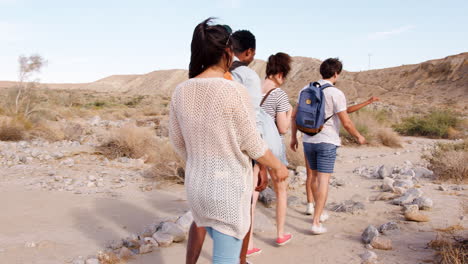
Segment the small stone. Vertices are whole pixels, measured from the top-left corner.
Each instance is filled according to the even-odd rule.
[[[443,191],[447,191],[449,190],[445,187],[441,185],[438,187],[438,190]]]
[[[393,185],[393,187],[398,187],[402,188],[407,189],[414,187],[414,185],[413,181],[409,180],[396,180]]]
[[[38,245],[34,242],[27,242],[26,244],[25,242],[25,247],[29,248],[33,248],[37,246]]]
[[[357,211],[365,210],[365,206],[364,204],[360,202],[356,202],[352,200],[347,200],[338,204],[334,203],[330,204],[330,206],[329,207],[331,211],[348,213],[352,213],[353,214],[359,212]]]
[[[378,172],[379,178],[384,179],[386,177],[390,176],[390,174],[386,168],[385,165],[382,165],[378,170]]]
[[[383,250],[391,250],[392,248],[392,242],[390,239],[382,237],[374,237],[371,242],[371,246],[372,244],[373,248]]]
[[[61,162],[61,164],[65,166],[72,167],[75,163],[73,159],[72,158],[68,158]]]
[[[398,198],[393,200],[392,203],[396,205],[401,205],[413,203],[414,199],[418,198],[422,195],[422,191],[419,189],[412,188],[405,192],[402,196]]]
[[[264,191],[260,192],[259,199],[265,206],[265,207],[270,208],[276,205],[276,195],[274,191],[269,187],[267,187]]]
[[[157,241],[159,246],[164,247],[170,246],[172,244],[173,240],[173,236],[168,234],[166,234],[160,231],[157,232],[153,234],[153,238]]]
[[[85,262],[85,264],[100,264],[99,260],[95,258],[89,258],[91,259],[87,259]]]
[[[369,250],[365,252],[364,253],[359,255],[363,262],[368,263],[373,263],[370,261],[376,261],[378,257],[377,258],[377,254],[372,251],[369,251]]]
[[[60,152],[55,152],[51,154],[52,157],[56,159],[60,159],[64,157],[64,154]]]
[[[381,187],[384,192],[389,191],[393,192],[393,186],[395,181],[392,178],[386,177],[383,179],[383,183]]]
[[[48,176],[53,176],[57,173],[54,171],[49,171],[48,174]]]
[[[361,236],[362,241],[366,244],[368,244],[371,242],[373,238],[379,236],[379,232],[373,225],[369,225],[364,231]]]
[[[423,197],[425,196],[417,198],[413,201],[413,205],[414,204],[418,205],[419,209],[422,210],[428,210],[432,209],[433,205],[433,200],[427,197]]]
[[[93,175],[89,175],[88,178],[89,181],[94,182],[96,181],[96,177]]]
[[[142,240],[144,240],[145,244],[152,244],[156,246],[158,246],[158,244],[156,240],[154,238],[150,237],[146,237]]]
[[[409,205],[404,205],[403,207],[403,211],[404,213],[409,212],[418,212],[419,210],[419,206],[414,204],[407,204]]]
[[[389,193],[387,192],[383,192],[385,193],[381,193],[377,195],[374,199],[376,201],[386,201],[391,200],[396,198],[398,196],[395,194]]]
[[[57,182],[59,182],[63,180],[63,177],[59,175],[55,175],[57,176],[54,176],[54,180]]]
[[[141,233],[141,237],[147,238],[148,237],[152,237],[152,235],[157,231],[157,227],[154,223],[153,225],[150,225],[144,228],[143,232]]]
[[[422,167],[418,167],[414,169],[415,175],[416,178],[420,178],[424,177],[425,178],[429,178],[433,176],[434,174],[434,172],[426,168]]]
[[[174,243],[175,242],[181,242],[185,240],[186,236],[186,232],[180,226],[175,223],[171,222],[164,222],[161,227],[160,231],[166,234],[172,235]]]
[[[85,264],[85,261],[82,256],[80,256],[72,260],[72,264]]]
[[[463,191],[464,189],[464,187],[462,186],[452,186],[451,189],[455,191]]]
[[[151,252],[155,249],[156,249],[155,245],[150,243],[151,244],[146,244],[141,246],[139,250],[139,253],[142,254],[150,253]]]
[[[407,168],[408,169],[404,169],[400,171],[400,174],[405,176],[414,177],[415,177],[415,173],[414,170]]]
[[[302,166],[297,166],[296,169],[296,173],[302,173],[306,174],[307,172],[307,171],[306,167]]]
[[[395,222],[389,222],[384,224],[379,227],[379,232],[384,234],[388,234],[393,232],[394,231],[398,231],[400,229],[397,223]]]
[[[404,216],[405,216],[405,219],[409,221],[422,222],[427,222],[429,221],[429,217],[425,215],[418,212],[406,212]]]
[[[189,232],[188,231],[193,221],[193,216],[190,210],[183,215],[177,219],[176,224],[178,224],[185,232]]]
[[[91,181],[90,180],[87,184],[87,187],[91,188],[92,187],[96,187],[96,183]]]
[[[115,240],[111,242],[109,246],[111,249],[115,250],[119,249],[123,247],[123,240],[119,239],[120,240]]]

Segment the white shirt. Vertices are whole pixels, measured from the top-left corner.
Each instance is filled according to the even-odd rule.
[[[250,68],[246,66],[239,66],[232,71],[231,74],[233,78],[236,82],[241,83],[247,90],[250,96],[253,105],[256,112],[258,112],[260,108],[260,103],[262,99],[261,88],[261,81],[258,75],[255,71]]]
[[[313,136],[311,136],[304,134],[303,137],[303,142],[308,143],[329,143],[340,147],[341,143],[339,134],[340,128],[341,123],[337,113],[347,110],[347,105],[345,96],[343,92],[335,87],[329,87],[323,90],[325,98],[325,119],[333,115],[324,125],[323,130],[319,133]],[[327,83],[333,84],[331,82],[323,80],[319,80],[320,85]],[[309,84],[300,91],[308,88]]]

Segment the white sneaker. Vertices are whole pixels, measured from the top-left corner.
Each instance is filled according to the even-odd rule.
[[[312,234],[317,235],[323,234],[327,232],[327,230],[321,223],[320,226],[318,226],[312,225],[312,226],[311,230]]]
[[[305,214],[310,215],[314,214],[314,204],[312,203],[308,203],[307,206],[305,213]]]
[[[320,222],[324,222],[328,220],[330,216],[329,215],[327,212],[323,211],[320,217]]]

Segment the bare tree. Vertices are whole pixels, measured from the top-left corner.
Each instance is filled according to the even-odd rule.
[[[34,79],[35,74],[39,74],[41,70],[48,62],[40,55],[35,54],[30,56],[19,56],[18,60],[19,64],[18,90],[16,95],[15,104],[15,114],[23,113],[27,118],[34,110],[30,108],[31,100],[31,89],[36,88],[39,81],[39,78]]]

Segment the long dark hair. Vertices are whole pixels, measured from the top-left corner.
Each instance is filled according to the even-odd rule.
[[[210,23],[215,18],[208,18],[196,26],[194,30],[191,45],[191,57],[189,67],[189,78],[192,78],[200,74],[208,68],[219,63],[224,56],[226,62],[225,69],[228,70],[232,61],[231,55],[226,50],[226,48],[231,48],[232,44],[230,38],[232,31],[230,27],[226,25],[210,25]]]
[[[271,76],[276,74],[281,73],[283,74],[283,78],[285,79],[291,69],[291,58],[288,54],[280,52],[279,53],[272,55],[268,58],[268,60],[266,68],[266,76],[267,78]]]

